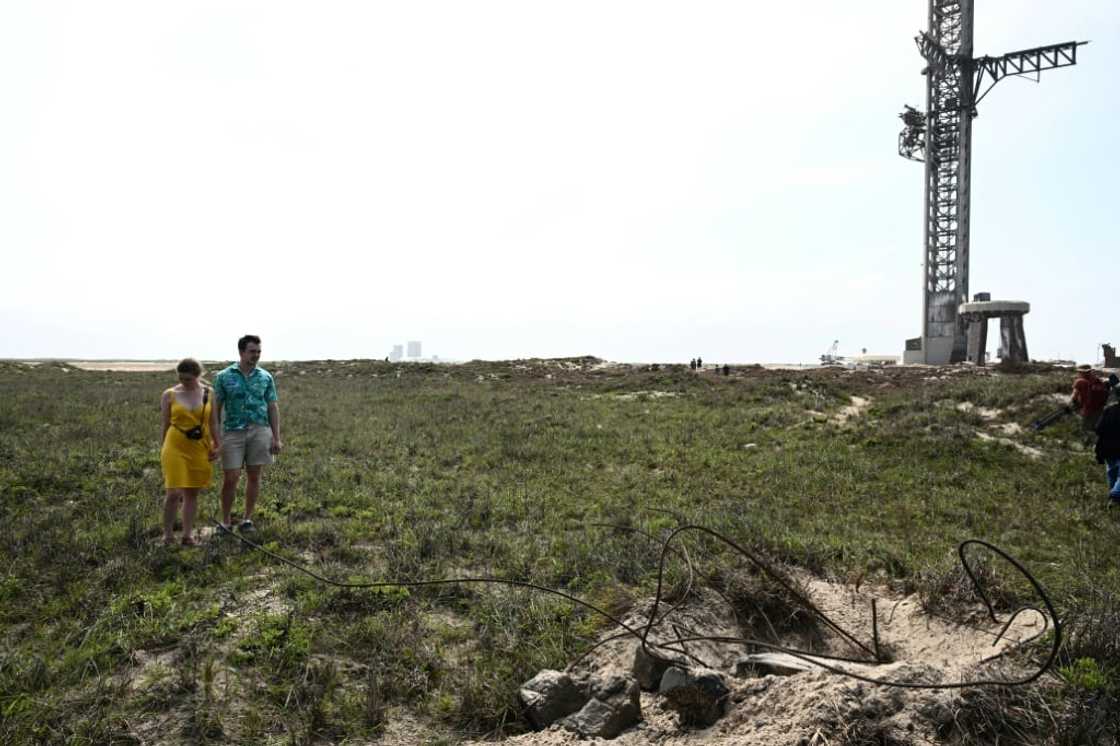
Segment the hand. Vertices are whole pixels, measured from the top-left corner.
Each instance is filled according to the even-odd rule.
[[[220,443],[213,443],[209,450],[208,457],[209,461],[213,462],[217,460],[220,453]]]
[[[270,450],[270,454],[276,455],[280,453],[283,447],[280,438],[274,436],[271,443]]]

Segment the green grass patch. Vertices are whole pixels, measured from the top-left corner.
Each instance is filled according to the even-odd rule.
[[[919,593],[930,609],[945,613],[976,601],[956,566],[955,545],[967,538],[986,539],[1021,559],[1051,592],[1071,630],[1061,659],[1064,699],[1052,708],[1115,695],[1120,574],[1114,561],[1120,521],[1105,511],[1104,470],[1093,463],[1073,420],[1005,436],[1042,452],[1038,459],[1006,443],[977,438],[993,425],[976,408],[999,410],[994,423],[1024,426],[1052,409],[1073,378],[1067,371],[771,371],[745,368],[728,377],[693,374],[684,367],[596,368],[591,360],[577,359],[435,366],[340,360],[276,365],[287,450],[265,476],[255,540],[330,577],[353,583],[484,576],[532,582],[564,590],[619,615],[652,591],[663,539],[681,523],[701,523],[776,560],[838,577],[882,578]],[[323,585],[227,537],[190,551],[159,544],[162,486],[158,456],[158,400],[171,378],[164,374],[83,372],[60,365],[0,364],[0,742],[127,743],[132,727],[173,709],[181,742],[345,741],[374,738],[401,707],[448,741],[470,734],[514,733],[526,728],[514,698],[517,685],[544,667],[563,667],[608,626],[601,617],[558,598],[507,587],[470,584],[424,588],[341,589]],[[708,578],[721,578],[731,593],[756,581],[732,575],[737,560],[724,544],[687,534],[681,541]],[[1029,597],[1029,589],[1001,563],[980,558],[985,587],[1003,609]],[[137,656],[175,650],[175,670],[147,690],[136,690]],[[1029,711],[1029,700],[1000,701],[976,698],[975,721],[987,723],[991,707]],[[200,497],[200,526],[218,517],[213,488]],[[857,395],[870,407],[841,425],[835,418]],[[683,564],[670,561],[669,587],[683,583]],[[1037,728],[1069,722],[1056,715]]]

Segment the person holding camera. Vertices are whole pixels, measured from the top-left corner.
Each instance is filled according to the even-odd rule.
[[[163,514],[163,542],[169,545],[175,543],[174,526],[180,504],[182,508],[182,546],[193,546],[198,543],[193,534],[193,524],[197,506],[197,493],[210,484],[213,472],[211,464],[217,457],[221,442],[209,389],[200,381],[203,370],[200,363],[192,358],[185,358],[177,364],[178,384],[165,390],[161,396],[162,442],[160,457],[166,491]]]
[[[214,387],[218,416],[222,423],[222,466],[224,473],[221,497],[222,525],[225,530],[231,530],[231,511],[243,467],[246,473],[245,508],[243,518],[237,528],[243,532],[254,531],[252,517],[259,492],[263,466],[272,464],[275,456],[282,450],[277,392],[273,376],[258,365],[261,354],[261,339],[255,335],[245,335],[238,340],[239,361],[222,370],[215,378]]]

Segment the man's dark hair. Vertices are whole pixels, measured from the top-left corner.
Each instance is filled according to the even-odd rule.
[[[249,343],[261,344],[261,340],[259,336],[255,335],[245,335],[238,340],[238,348],[239,352],[243,352],[245,350]]]

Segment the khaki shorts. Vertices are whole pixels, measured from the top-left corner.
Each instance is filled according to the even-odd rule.
[[[221,455],[222,469],[227,470],[239,469],[243,466],[271,465],[274,461],[271,451],[272,434],[271,427],[252,425],[246,430],[223,432]]]

